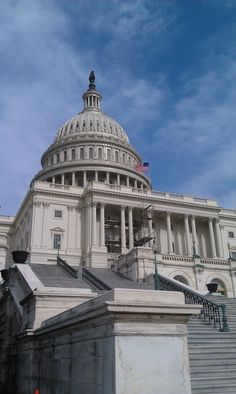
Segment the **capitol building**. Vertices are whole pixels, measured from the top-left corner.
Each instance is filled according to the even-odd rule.
[[[83,94],[83,108],[81,112],[64,123],[57,132],[54,141],[43,154],[41,160],[42,169],[32,179],[29,189],[15,217],[0,216],[0,269],[9,268],[13,263],[11,252],[21,250],[28,252],[28,262],[35,273],[34,266],[56,266],[58,254],[72,269],[80,267],[112,270],[138,283],[153,281],[154,256],[157,260],[158,272],[165,277],[181,282],[203,294],[207,294],[206,283],[217,282],[219,291],[230,297],[235,297],[236,289],[236,222],[236,211],[222,208],[215,200],[153,190],[148,173],[148,163],[143,163],[142,159],[130,143],[128,135],[121,125],[102,111],[102,96],[95,86],[95,75],[91,71],[88,90]]]

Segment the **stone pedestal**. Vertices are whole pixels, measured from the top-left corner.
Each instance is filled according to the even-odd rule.
[[[116,289],[45,321],[40,329],[34,331],[34,335],[22,337],[20,344],[18,394],[27,394],[31,391],[26,389],[28,378],[30,387],[31,379],[24,375],[24,364],[29,343],[37,344],[38,352],[35,356],[39,361],[32,372],[37,379],[39,391],[48,394],[55,392],[68,392],[72,394],[82,393],[91,394],[164,394],[191,394],[190,382],[186,324],[190,315],[199,313],[201,306],[191,305],[184,305],[184,294],[177,292]],[[21,359],[21,352],[25,357]],[[51,368],[54,364],[58,368]]]

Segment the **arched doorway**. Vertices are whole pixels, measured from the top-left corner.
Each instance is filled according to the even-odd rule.
[[[186,285],[189,285],[188,281],[182,276],[180,275],[176,275],[173,279],[177,280],[177,281]]]
[[[223,294],[221,295],[227,296],[227,291],[226,287],[224,283],[221,279],[217,278],[215,278],[211,280],[211,283],[217,283],[218,285],[217,292]]]

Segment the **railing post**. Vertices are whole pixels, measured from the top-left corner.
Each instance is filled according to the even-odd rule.
[[[223,332],[227,332],[231,331],[229,329],[226,310],[226,305],[222,304],[220,306],[222,310],[222,320],[223,326],[221,331]]]

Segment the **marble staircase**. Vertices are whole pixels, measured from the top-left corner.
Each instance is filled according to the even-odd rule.
[[[191,318],[188,324],[188,340],[191,382],[192,390],[192,394],[225,394],[229,393],[236,394],[236,299],[231,298],[211,296],[209,299],[218,304],[225,304],[227,308],[228,323],[230,328],[230,332],[220,332],[196,317]]]

